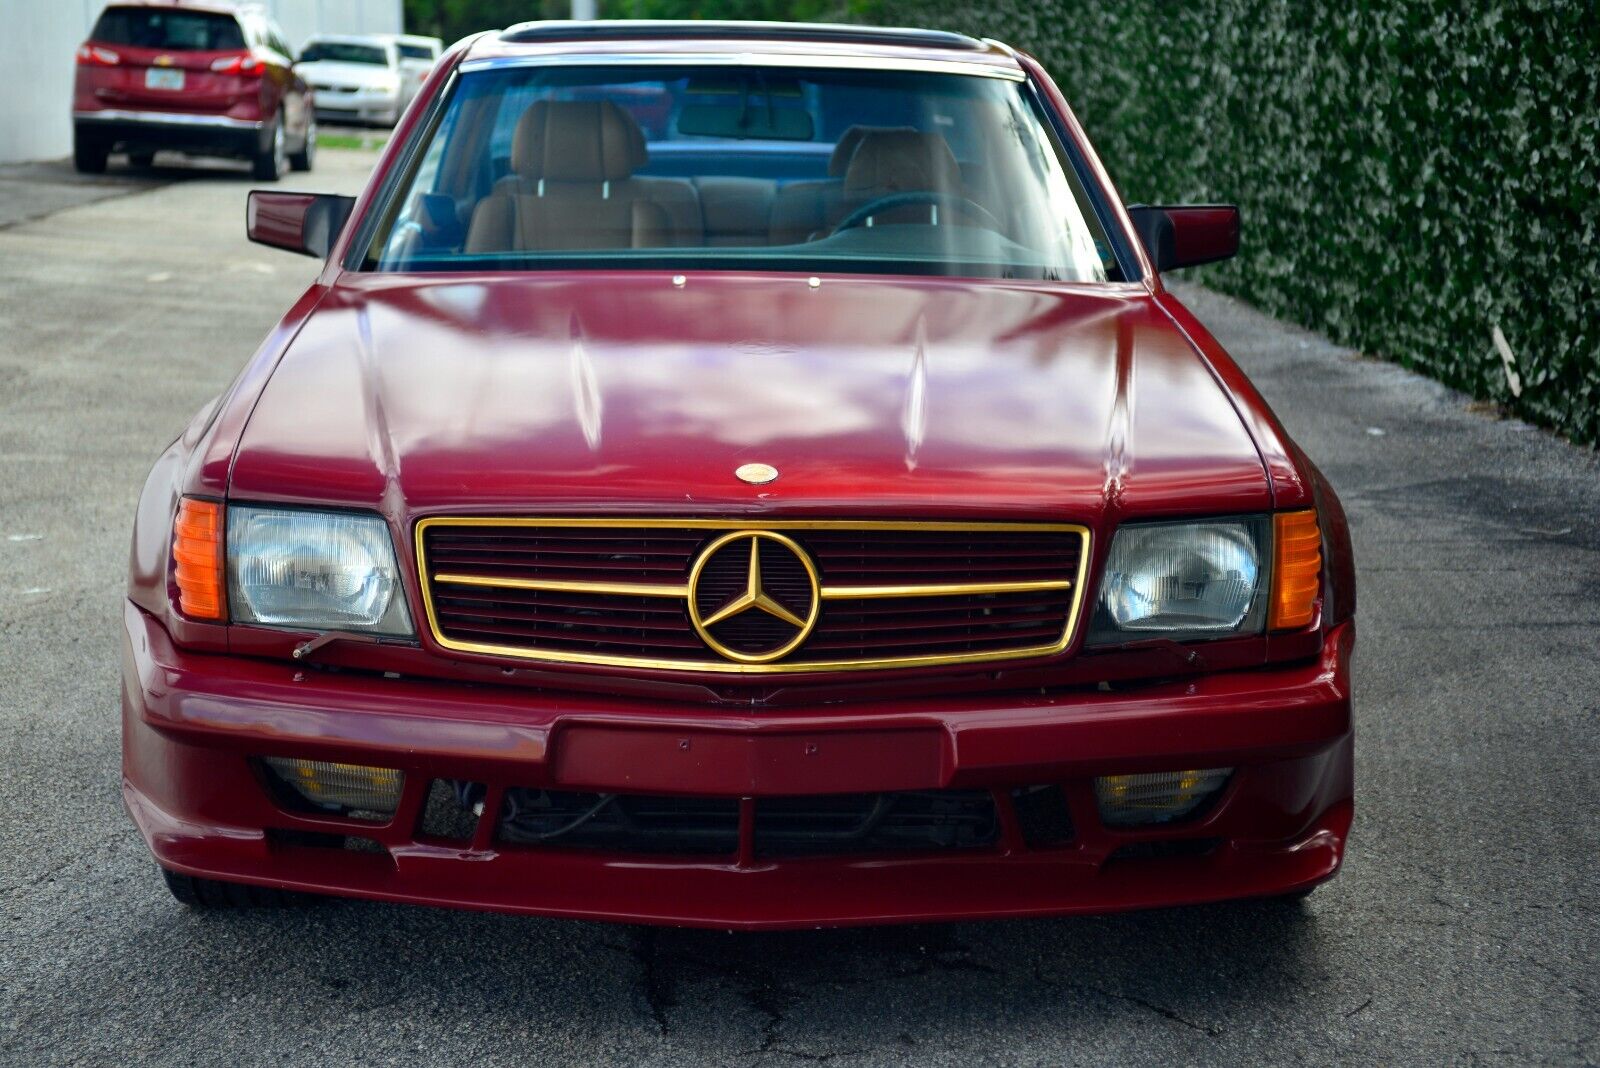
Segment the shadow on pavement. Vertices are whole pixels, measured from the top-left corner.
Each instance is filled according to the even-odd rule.
[[[70,159],[64,159],[0,165],[0,230],[22,223],[34,221],[68,209],[177,183],[199,180],[237,181],[242,184],[265,185],[254,178],[249,161],[160,151],[149,166],[132,164],[126,153],[112,153],[103,174],[77,173]],[[391,131],[383,129],[324,128],[327,149],[380,149]],[[279,183],[285,188],[304,175],[290,172]]]
[[[151,167],[133,167],[124,154],[112,155],[105,174],[83,174],[76,171],[70,159],[0,165],[0,229],[49,216],[57,212],[182,181],[198,179],[237,178],[243,181],[253,180],[248,162],[161,153]]]
[[[184,926],[185,968],[197,974],[237,974],[264,959],[311,991],[301,1011],[333,1020],[352,1005],[406,1006],[408,1012],[459,1011],[469,1003],[475,1026],[491,1032],[537,1016],[583,1031],[618,1028],[645,1045],[664,1042],[720,1062],[731,1055],[784,1054],[805,1060],[896,1053],[916,1057],[915,1048],[958,1026],[980,1041],[989,1028],[1026,1032],[1036,1028],[1117,1029],[1134,1017],[1199,1039],[1224,1035],[1243,1017],[1259,1020],[1303,996],[1303,982],[1326,950],[1313,904],[1259,901],[1093,917],[750,934],[598,924],[327,900],[298,909],[166,915],[172,926]]]

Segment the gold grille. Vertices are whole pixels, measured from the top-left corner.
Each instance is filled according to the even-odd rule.
[[[433,639],[444,649],[534,661],[692,672],[762,674],[889,669],[1037,658],[1060,654],[1073,642],[1082,606],[1091,535],[1082,525],[1041,523],[719,519],[434,517],[418,521],[415,535],[425,612]]]

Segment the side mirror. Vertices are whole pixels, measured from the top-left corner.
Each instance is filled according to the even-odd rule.
[[[1166,206],[1134,205],[1127,209],[1131,220],[1158,272],[1205,264],[1233,257],[1238,252],[1240,235],[1240,211],[1235,205],[1198,205]]]
[[[356,205],[356,198],[326,194],[297,193],[254,190],[249,193],[247,203],[247,235],[253,242],[325,260]]]

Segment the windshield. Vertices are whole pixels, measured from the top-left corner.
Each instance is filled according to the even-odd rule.
[[[310,42],[302,51],[299,61],[303,63],[326,61],[388,66],[388,54],[385,48],[352,43],[336,42]]]
[[[959,275],[1093,281],[1121,278],[1116,261],[1082,188],[1022,82],[982,75],[748,66],[618,68],[548,65],[481,70],[464,75],[386,211],[364,261],[368,269],[417,271],[571,269],[642,266]]]
[[[113,8],[102,13],[91,34],[91,39],[103,43],[169,51],[230,51],[244,49],[245,41],[240,27],[234,16],[226,14],[142,8]]]
[[[397,47],[402,58],[431,61],[436,58],[436,53],[432,46],[405,43],[401,42]]]

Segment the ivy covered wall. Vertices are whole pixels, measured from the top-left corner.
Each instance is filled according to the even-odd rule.
[[[1600,14],[1593,0],[1345,0],[1339,3],[1254,0],[1003,0],[958,4],[908,0],[857,0],[852,13],[875,21],[955,29],[999,38],[1038,55],[1058,80],[1128,202],[1228,201],[1242,205],[1245,244],[1238,260],[1195,273],[1202,281],[1376,356],[1395,360],[1587,443],[1600,441]],[[1514,360],[1518,396],[1493,337],[1498,327]]]

